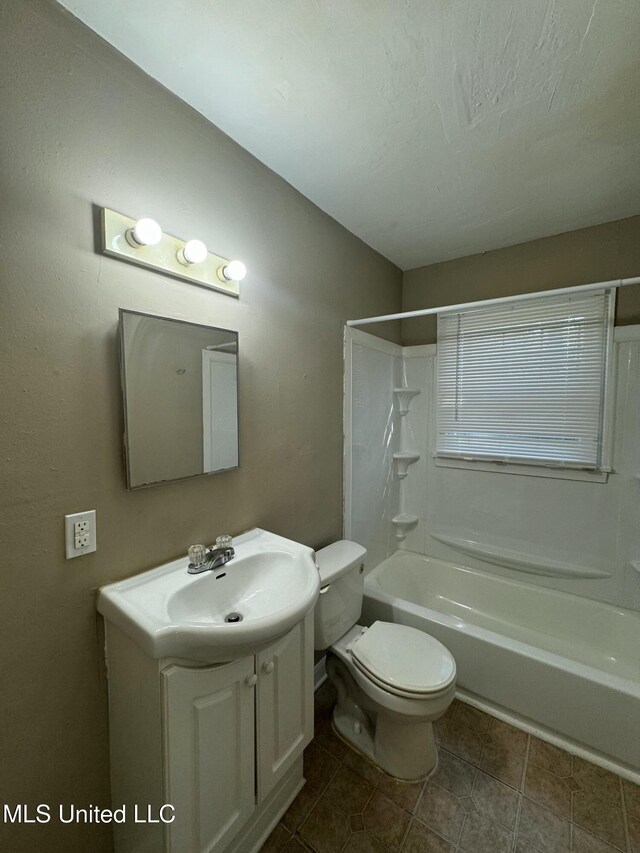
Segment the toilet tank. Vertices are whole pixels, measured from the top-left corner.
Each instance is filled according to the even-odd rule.
[[[366,549],[357,543],[343,539],[316,552],[316,560],[320,574],[321,588],[314,612],[315,634],[315,650],[326,650],[356,624],[361,614],[363,599],[364,573],[364,563],[367,553]]]

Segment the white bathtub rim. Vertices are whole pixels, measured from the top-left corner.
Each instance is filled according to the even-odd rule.
[[[504,708],[470,692],[457,688],[455,695],[456,699],[534,736],[615,774],[640,786],[640,771],[628,765],[615,761],[611,757],[592,749],[557,732],[541,725],[522,715]]]
[[[528,579],[526,575],[519,577],[504,576],[488,570],[473,568],[458,562],[454,562],[445,558],[410,550],[405,548],[399,548],[375,566],[369,567],[364,580],[376,577],[387,566],[394,561],[415,558],[421,561],[439,563],[465,573],[485,578],[491,581],[497,581],[511,587],[525,587],[527,591],[534,591],[542,595],[563,600],[568,597],[615,613],[620,616],[627,616],[638,617],[639,611],[608,602],[545,586],[540,586]]]
[[[507,648],[529,659],[543,662],[557,669],[574,674],[632,696],[640,701],[640,683],[572,659],[477,626],[446,614],[395,596],[381,589],[369,576],[366,580],[366,595],[382,603],[405,611],[419,618],[425,617],[439,625],[459,631],[497,647]]]

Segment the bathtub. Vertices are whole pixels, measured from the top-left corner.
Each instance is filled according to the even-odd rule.
[[[507,712],[504,718],[533,723],[529,730],[560,735],[559,741],[570,748],[572,744],[606,767],[611,761],[618,771],[635,779],[640,769],[640,613],[489,574],[406,551],[398,551],[371,571],[365,579],[364,625],[380,620],[413,626],[435,636],[453,653],[457,666],[457,685],[466,696]]]

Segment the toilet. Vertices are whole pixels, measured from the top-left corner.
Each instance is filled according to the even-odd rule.
[[[366,628],[358,624],[362,612],[366,549],[354,542],[341,540],[315,553],[321,581],[321,590],[314,612],[315,648],[326,652],[326,674],[337,690],[337,700],[333,712],[333,722],[338,733],[350,744],[389,774],[403,780],[422,780],[436,769],[437,757],[432,724],[444,714],[454,698],[456,667],[452,654],[438,641],[424,632],[407,626],[378,621]]]

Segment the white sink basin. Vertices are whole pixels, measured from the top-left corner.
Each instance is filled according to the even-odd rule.
[[[307,547],[259,529],[254,529],[234,539],[235,557],[223,567],[197,575],[187,575],[188,558],[182,558],[126,580],[103,587],[99,593],[97,607],[107,620],[122,630],[153,658],[180,658],[212,663],[230,660],[253,652],[292,628],[315,604],[320,586],[314,551]],[[240,616],[240,621],[225,621]]]

